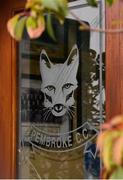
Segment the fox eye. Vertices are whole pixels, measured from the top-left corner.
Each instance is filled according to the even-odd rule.
[[[64,85],[63,88],[64,89],[68,89],[72,86],[74,85],[70,83],[68,83]]]
[[[50,91],[54,90],[55,92],[55,87],[51,85],[47,86],[46,89],[48,89]]]

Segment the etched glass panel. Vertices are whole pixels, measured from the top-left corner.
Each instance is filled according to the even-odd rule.
[[[105,115],[105,53],[104,38],[103,34],[97,32],[86,30],[80,30],[80,25],[76,18],[91,28],[100,28],[104,27],[104,19],[102,15],[104,13],[103,6],[100,1],[98,8],[89,7],[85,0],[81,1],[77,1],[69,3],[70,13],[66,19],[64,25],[60,25],[58,21],[53,16],[52,19],[56,40],[55,42],[45,31],[40,38],[31,41],[25,32],[23,41],[19,43],[19,103],[19,132],[18,155],[18,177],[21,178],[58,179],[78,179],[82,178],[93,179],[99,178],[100,168],[100,160],[96,148],[96,138],[99,132],[100,124],[104,121]]]

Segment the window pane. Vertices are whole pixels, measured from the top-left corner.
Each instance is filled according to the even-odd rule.
[[[100,160],[96,148],[96,138],[99,132],[100,124],[104,121],[105,115],[105,50],[103,34],[97,32],[86,30],[81,30],[79,22],[75,19],[75,15],[90,28],[100,28],[104,27],[104,20],[102,16],[104,13],[102,4],[99,3],[98,8],[89,7],[86,3],[78,1],[70,2],[70,14],[65,20],[64,25],[60,25],[56,18],[52,16],[52,20],[56,41],[52,40],[46,32],[39,38],[34,40],[30,40],[26,32],[25,32],[23,41],[19,43],[19,78],[20,90],[19,88],[20,99],[19,108],[20,106],[19,121],[19,129],[18,178],[38,178],[54,179],[56,178],[67,179],[76,178],[74,179],[85,178],[99,178],[100,168]]]

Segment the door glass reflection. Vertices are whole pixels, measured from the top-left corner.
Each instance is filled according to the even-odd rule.
[[[100,125],[103,121],[105,117],[105,54],[104,39],[103,35],[96,32],[91,32],[86,30],[80,31],[80,25],[70,14],[65,20],[64,25],[60,25],[58,21],[52,16],[52,20],[56,38],[55,42],[45,31],[42,37],[34,40],[30,40],[25,32],[23,41],[19,43],[19,63],[20,67],[19,74],[19,80],[20,88],[19,92],[20,96],[20,101],[19,105],[20,109],[19,118],[19,133],[18,174],[19,178],[40,178],[53,179],[57,178],[64,179],[78,179],[82,178],[93,179],[99,178],[100,170],[100,161],[96,146],[96,138],[99,132]],[[91,27],[99,27],[103,25],[103,17],[100,17],[102,6],[97,8],[92,8],[85,4],[79,4],[79,7],[75,2],[70,4],[70,11],[74,12],[86,24]]]

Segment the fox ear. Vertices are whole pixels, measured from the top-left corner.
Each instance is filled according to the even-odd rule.
[[[78,61],[79,59],[79,51],[77,45],[75,44],[72,49],[68,57],[67,61],[67,65],[69,65],[73,63],[74,61]]]
[[[40,58],[40,67],[41,69],[42,65],[46,66],[47,68],[51,68],[52,64],[45,50],[44,49],[41,51]]]

